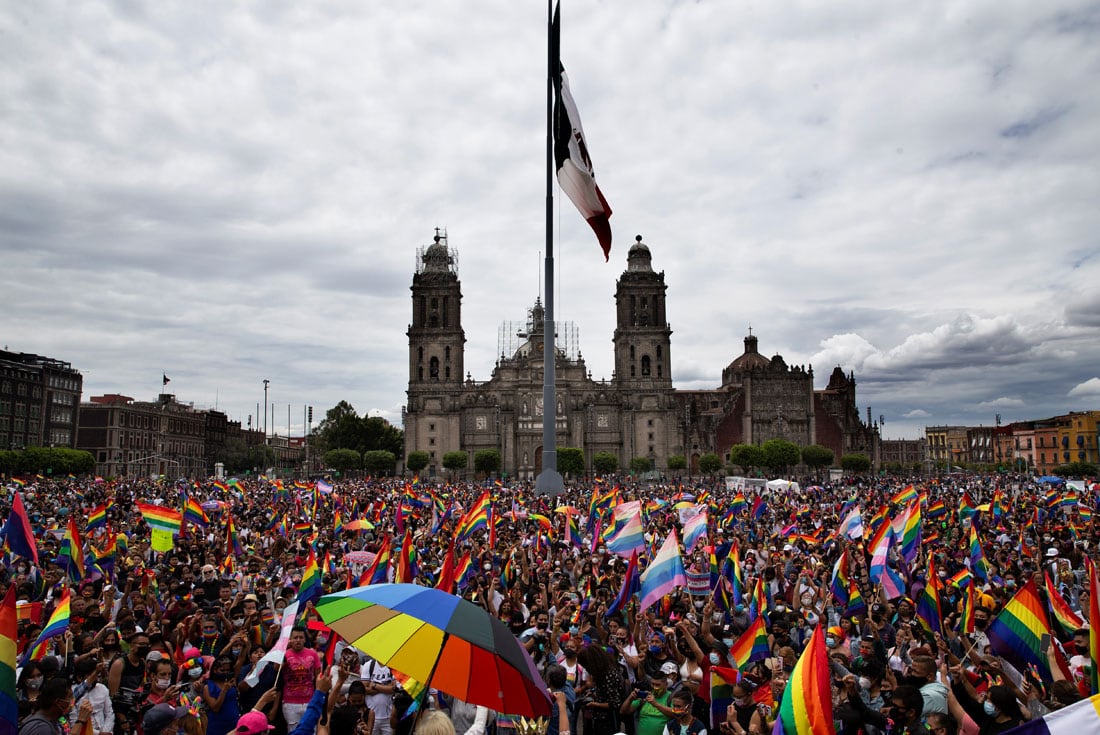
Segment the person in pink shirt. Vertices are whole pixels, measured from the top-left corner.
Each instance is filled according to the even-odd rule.
[[[282,711],[287,724],[288,732],[293,731],[303,716],[315,690],[314,681],[322,668],[321,659],[315,650],[306,647],[307,638],[305,628],[295,626],[290,635],[281,672],[282,690]]]

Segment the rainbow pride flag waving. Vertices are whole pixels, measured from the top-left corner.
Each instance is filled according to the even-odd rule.
[[[829,664],[827,658],[822,628],[819,624],[814,630],[809,643],[802,653],[794,669],[784,692],[773,731],[773,735],[831,735],[834,731]]]

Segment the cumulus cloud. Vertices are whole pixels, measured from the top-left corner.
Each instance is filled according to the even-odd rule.
[[[1094,377],[1077,385],[1067,393],[1067,397],[1080,398],[1089,398],[1100,397],[1100,377]]]
[[[908,418],[927,418],[931,416],[930,413],[922,409],[915,409],[903,414],[903,417]]]

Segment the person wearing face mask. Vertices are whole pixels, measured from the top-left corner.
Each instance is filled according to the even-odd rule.
[[[93,658],[84,658],[75,662],[74,671],[76,683],[73,687],[73,707],[69,717],[71,721],[77,719],[77,709],[85,698],[90,701],[92,708],[91,719],[94,733],[101,735],[108,735],[114,731],[114,714],[108,689],[100,680],[105,667]]]
[[[874,735],[886,730],[889,724],[887,718],[876,709],[869,707],[863,697],[865,690],[860,679],[850,674],[841,679],[838,685],[834,684],[837,690],[837,698],[833,706],[833,721],[840,724],[837,735],[855,735],[859,733]]]
[[[947,686],[937,680],[937,666],[935,660],[929,656],[914,656],[913,661],[905,678],[905,683],[918,688],[921,693],[923,700],[922,713],[927,714],[934,712],[941,713],[948,713],[948,705],[947,700],[948,690]]]
[[[238,698],[233,673],[234,659],[228,655],[218,656],[212,667],[210,679],[205,682],[202,692],[203,703],[207,713],[207,735],[227,735],[235,728],[240,715]]]
[[[163,703],[177,705],[179,701],[179,687],[173,684],[173,667],[170,659],[164,658],[152,663],[149,668],[149,681],[141,699],[141,703],[138,710],[143,713],[153,706]]]
[[[33,707],[45,680],[44,676],[37,662],[32,661],[25,666],[20,673],[17,686],[18,701],[21,706],[25,704]]]
[[[248,652],[248,661],[239,671],[237,676],[238,684],[238,697],[239,707],[242,712],[247,712],[256,707],[258,702],[266,692],[272,689],[275,685],[279,669],[274,666],[266,666],[261,673],[255,686],[251,686],[247,680],[253,669],[266,653],[266,649],[262,646],[255,646]]]
[[[755,688],[749,680],[741,680],[734,685],[732,689],[733,702],[727,707],[725,725],[720,727],[721,732],[731,735],[745,735],[749,733],[763,733],[766,723],[754,697]]]
[[[666,723],[662,731],[662,735],[706,735],[707,731],[704,723],[693,715],[693,695],[687,689],[681,688],[672,695],[671,704],[673,715]]]
[[[955,685],[954,690],[963,708],[979,727],[979,735],[995,735],[1005,732],[1021,725],[1023,721],[1019,702],[1008,687],[1001,685],[990,686],[983,695],[977,695],[966,676],[962,676],[962,686]]]
[[[905,685],[900,685],[893,690],[888,708],[884,708],[883,714],[890,718],[894,724],[890,735],[931,735],[929,730],[921,722],[922,715],[923,701],[919,690],[911,686]]]

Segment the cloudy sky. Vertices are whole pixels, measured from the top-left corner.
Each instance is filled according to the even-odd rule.
[[[501,321],[522,319],[539,292],[544,230],[545,6],[538,1],[212,2],[67,2],[0,3],[0,344],[69,361],[85,375],[85,396],[115,391],[148,401],[159,392],[162,371],[179,398],[248,422],[270,378],[275,429],[301,434],[303,404],[320,414],[340,400],[399,423],[407,380],[407,329],[415,254],[443,226],[460,257],[468,370],[479,380],[490,378]],[[918,436],[925,425],[1034,418],[1100,406],[1100,4],[1083,0],[975,0],[971,2],[569,0],[563,10],[563,53],[602,189],[614,210],[615,245],[605,265],[591,232],[569,203],[558,201],[559,318],[578,323],[582,351],[595,377],[612,377],[613,289],[634,236],[641,233],[667,278],[674,382],[684,388],[715,387],[751,324],[764,353],[814,367],[819,388],[837,363],[857,374],[859,408],[884,416],[886,437]]]

